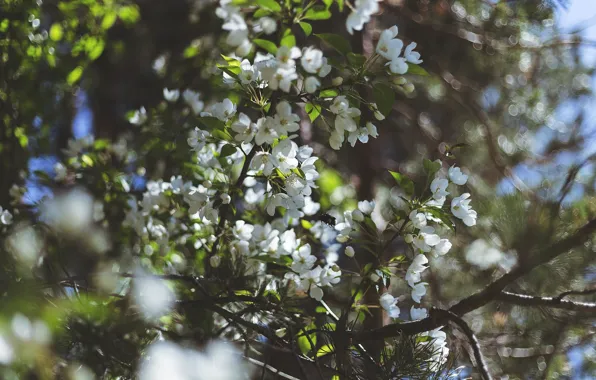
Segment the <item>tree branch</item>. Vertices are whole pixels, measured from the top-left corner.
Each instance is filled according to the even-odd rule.
[[[497,296],[497,300],[513,304],[524,306],[540,306],[577,311],[596,313],[596,303],[579,302],[577,301],[563,300],[561,296],[553,297],[543,297],[519,294],[503,291]]]
[[[486,363],[480,349],[480,345],[473,331],[463,319],[449,310],[435,309],[431,309],[431,315],[435,314],[441,318],[447,319],[457,325],[464,333],[467,337],[472,348],[477,367],[483,379],[488,380],[492,379]]]
[[[463,299],[451,307],[448,311],[460,316],[477,309],[496,299],[506,287],[521,277],[532,271],[536,267],[545,263],[587,241],[596,230],[596,219],[590,221],[573,234],[536,252],[533,256],[533,262],[527,262],[523,265],[519,265],[481,290]],[[391,324],[377,329],[353,333],[352,337],[355,343],[375,339],[382,339],[396,336],[400,334],[414,334],[432,330],[446,324],[449,319],[439,316],[432,316],[421,320]]]

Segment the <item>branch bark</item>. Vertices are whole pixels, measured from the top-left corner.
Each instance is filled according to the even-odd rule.
[[[582,244],[589,239],[596,230],[596,219],[590,221],[573,234],[538,251],[533,256],[533,261],[519,265],[481,290],[461,300],[451,307],[449,311],[459,316],[463,315],[479,308],[498,298],[506,287],[521,277],[531,272],[534,268],[547,262],[577,246]],[[400,334],[414,334],[432,330],[446,324],[449,320],[443,316],[432,316],[418,321],[391,324],[377,329],[352,333],[353,342],[359,342],[377,339],[382,339],[396,336]]]
[[[553,297],[543,297],[519,294],[503,291],[497,296],[497,300],[513,304],[524,306],[539,306],[576,311],[596,313],[596,303],[581,302],[568,300],[563,300],[561,296]]]
[[[458,326],[464,333],[467,337],[472,348],[477,368],[484,380],[492,380],[488,367],[481,352],[480,345],[473,331],[464,320],[452,312],[447,310],[435,309],[430,311],[432,316],[433,313],[442,318],[446,318]]]

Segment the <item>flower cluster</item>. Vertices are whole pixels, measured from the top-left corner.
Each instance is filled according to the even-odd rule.
[[[345,139],[346,132],[348,132],[348,141],[353,147],[358,139],[364,143],[368,142],[369,135],[375,138],[378,136],[376,126],[370,122],[367,122],[365,127],[359,127],[356,120],[361,114],[360,110],[350,106],[349,102],[345,96],[339,96],[335,98],[330,106],[330,111],[335,114],[334,129],[330,134],[329,143],[332,148],[336,150],[340,149]]]
[[[364,24],[369,22],[372,15],[379,11],[379,0],[355,0],[353,10],[346,20],[346,29],[352,35],[354,30],[359,31],[363,29]]]
[[[397,25],[383,31],[382,30],[376,49],[376,53],[389,61],[386,65],[393,74],[405,74],[408,70],[408,63],[418,64],[422,63],[419,53],[414,51],[417,45],[415,42],[410,43],[403,52],[403,56],[401,56],[404,44],[401,39],[397,38],[398,30]]]

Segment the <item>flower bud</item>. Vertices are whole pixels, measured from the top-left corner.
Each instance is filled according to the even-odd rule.
[[[364,214],[358,209],[356,209],[352,211],[352,218],[354,221],[361,222],[364,220]]]
[[[343,82],[343,78],[341,77],[337,77],[332,79],[332,85],[335,86],[340,86]]]
[[[355,251],[353,247],[351,246],[347,246],[344,251],[345,255],[351,258],[354,257],[355,253]]]
[[[373,272],[369,275],[369,276],[372,282],[375,283],[379,281],[380,280],[380,276],[377,273]]]
[[[402,77],[397,77],[393,79],[393,82],[397,85],[403,85],[407,83],[407,82],[406,78]]]
[[[409,94],[410,93],[411,93],[415,90],[415,86],[411,83],[406,83],[403,87],[404,91]]]
[[[223,204],[229,204],[231,202],[231,198],[229,194],[225,193],[224,193],[220,195],[220,199],[221,199]]]
[[[413,241],[414,240],[412,235],[411,234],[407,234],[405,237],[405,242],[409,244],[411,244]]]
[[[212,182],[210,180],[207,180],[203,181],[202,185],[206,188],[211,188],[212,186]]]
[[[342,236],[341,234],[336,237],[337,242],[342,243],[344,243],[348,241],[349,240],[349,236],[343,235]]]
[[[221,263],[221,258],[219,255],[215,255],[210,258],[210,265],[214,268],[218,268]]]

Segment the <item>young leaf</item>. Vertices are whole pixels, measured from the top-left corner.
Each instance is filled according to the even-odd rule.
[[[348,62],[352,65],[356,67],[362,67],[366,61],[366,57],[365,56],[361,54],[356,54],[351,52],[347,54],[347,56]]]
[[[78,66],[70,72],[67,77],[67,84],[72,85],[78,81],[81,77],[83,72],[83,68],[80,66]]]
[[[310,36],[310,35],[312,32],[312,25],[306,22],[299,22],[299,26],[301,27],[304,32],[306,37]]]
[[[270,53],[274,55],[277,53],[277,46],[272,42],[267,40],[261,39],[255,39],[254,38],[253,43],[258,46]]]
[[[429,208],[424,208],[423,211],[430,213],[430,214],[439,219],[443,222],[443,224],[453,231],[455,232],[456,228],[456,226],[449,215],[446,211],[440,208],[434,207],[427,207]]]
[[[402,174],[397,172],[389,171],[389,172],[393,177],[398,185],[403,189],[408,196],[412,196],[414,193],[414,185],[413,181],[408,178],[404,175]]]
[[[284,33],[280,43],[281,46],[292,47],[296,45],[296,39],[292,32],[290,28],[288,28]]]
[[[424,170],[430,178],[433,178],[436,173],[441,169],[441,163],[436,161],[432,161],[428,159],[424,158],[426,159],[423,159],[423,166]]]
[[[311,122],[311,123],[315,121],[319,116],[321,112],[321,106],[310,103],[306,103],[305,110],[308,115]]]
[[[338,96],[338,91],[334,89],[326,89],[328,90],[324,90],[319,93],[319,97],[324,98],[334,97]]]
[[[297,336],[297,342],[300,349],[303,354],[306,355],[315,348],[316,344],[317,338],[315,333],[308,334],[308,337],[304,332],[307,331],[316,329],[316,326],[313,322],[304,328]]]
[[[227,144],[222,147],[220,156],[222,157],[226,157],[236,153],[237,151],[237,150],[236,146],[229,144]]]
[[[325,20],[330,18],[332,14],[331,13],[324,5],[319,5],[321,6],[315,6],[309,9],[306,13],[304,17],[304,19],[311,20]]]
[[[203,117],[199,118],[199,122],[204,125],[206,130],[210,131],[215,130],[223,130],[225,126],[224,122],[215,117],[209,116],[205,116],[207,117]]]
[[[280,12],[281,10],[281,6],[274,0],[257,0],[256,3],[261,6],[261,7],[269,10],[275,12]]]
[[[349,42],[343,37],[339,35],[330,33],[323,33],[321,34],[315,34],[315,36],[319,38],[333,48],[342,54],[346,55],[351,52],[351,47]]]
[[[373,96],[378,109],[383,115],[387,116],[390,112],[395,102],[395,94],[393,90],[389,85],[382,83],[376,83],[373,87]]]
[[[430,74],[423,68],[415,64],[409,63],[408,64],[408,69],[407,74],[417,75],[422,76],[430,76]]]
[[[335,352],[334,348],[331,344],[327,344],[327,345],[322,346],[317,352],[316,356],[318,357],[325,356],[331,354]]]

